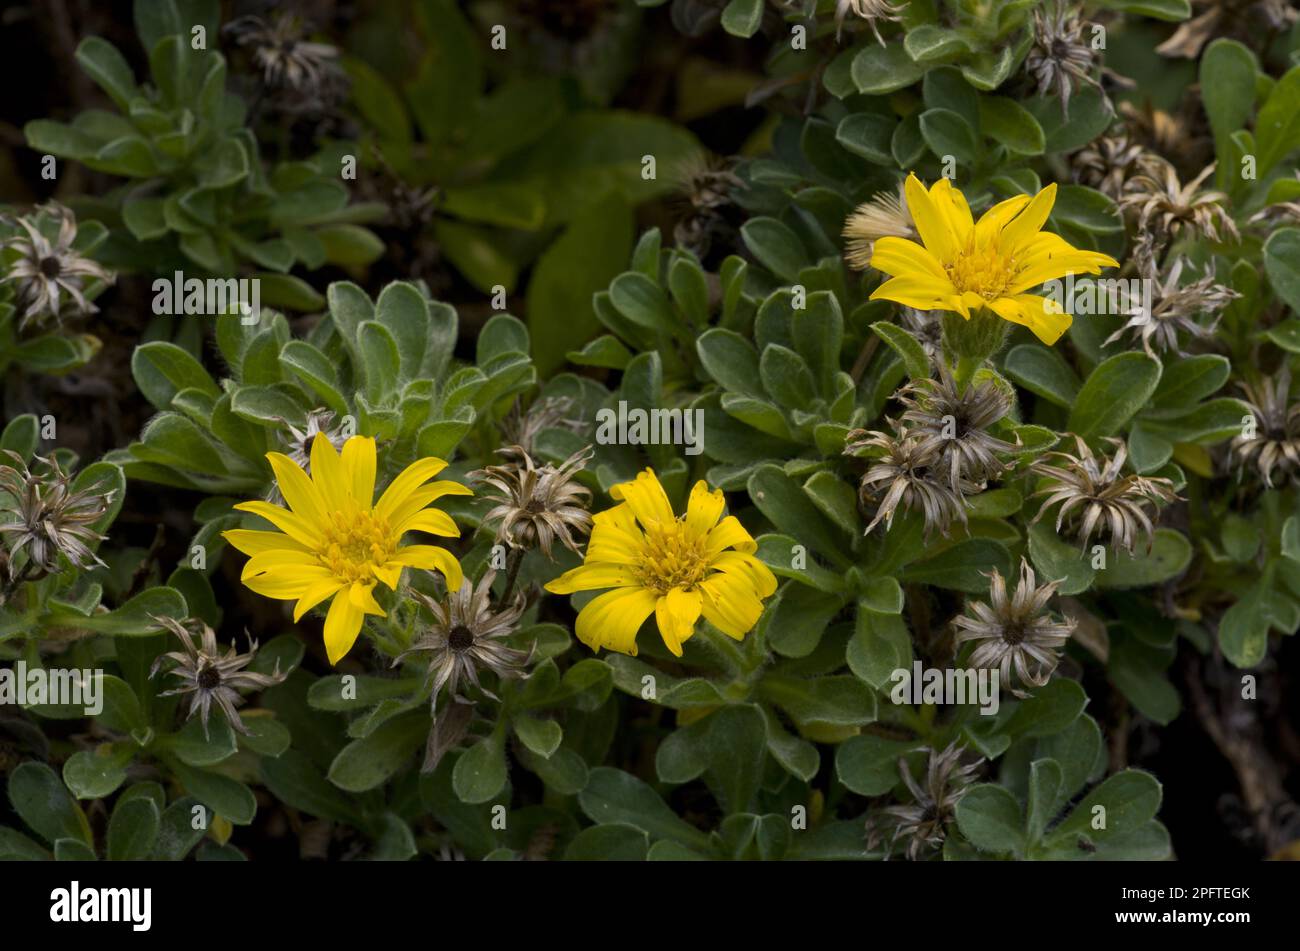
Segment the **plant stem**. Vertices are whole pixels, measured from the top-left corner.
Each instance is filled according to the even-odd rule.
[[[525,553],[525,549],[511,548],[507,559],[507,574],[506,585],[501,600],[503,604],[508,602],[514,590],[521,564]]]

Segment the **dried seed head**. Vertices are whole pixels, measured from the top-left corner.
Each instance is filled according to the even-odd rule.
[[[6,224],[17,229],[15,234],[0,242],[0,247],[17,251],[20,255],[8,268],[0,283],[14,283],[23,312],[19,322],[20,333],[32,328],[43,329],[50,324],[59,324],[68,312],[70,302],[77,315],[95,314],[98,310],[84,295],[92,280],[110,284],[115,281],[114,275],[95,262],[80,255],[73,247],[77,234],[76,220],[70,210],[52,201],[40,207],[34,215],[0,218]],[[41,231],[41,224],[51,218],[58,220],[58,236],[52,241]]]
[[[1145,352],[1153,357],[1159,352],[1170,352],[1182,356],[1179,333],[1195,339],[1206,340],[1212,337],[1222,310],[1233,300],[1241,296],[1237,291],[1216,282],[1212,263],[1207,275],[1180,287],[1179,280],[1186,263],[1185,259],[1177,258],[1158,281],[1150,314],[1139,312],[1106,339],[1105,345],[1117,341],[1128,335],[1131,339],[1140,340]],[[1197,317],[1210,316],[1210,323],[1201,323]]]
[[[966,613],[954,619],[957,645],[972,642],[977,644],[968,661],[971,669],[997,669],[1002,684],[1018,696],[1025,696],[1025,688],[1038,688],[1046,684],[1059,663],[1061,651],[1074,630],[1075,622],[1069,618],[1057,621],[1045,608],[1060,584],[1060,580],[1037,586],[1034,571],[1022,556],[1019,579],[1014,595],[1009,597],[1005,580],[996,569],[985,575],[990,578],[989,602],[969,601]]]
[[[982,759],[964,766],[959,763],[965,749],[955,742],[941,752],[928,748],[921,748],[929,753],[924,785],[917,783],[905,758],[899,757],[898,766],[900,775],[913,798],[911,804],[890,806],[871,812],[867,820],[867,848],[873,850],[884,844],[886,834],[892,832],[885,847],[886,857],[892,854],[896,844],[903,839],[906,843],[905,856],[913,862],[942,848],[948,828],[954,820],[956,806],[973,782]]]
[[[181,684],[159,696],[182,695],[187,696],[187,720],[199,714],[205,737],[209,735],[208,719],[213,703],[223,711],[232,729],[245,735],[249,732],[235,709],[245,701],[238,691],[242,689],[259,690],[282,682],[286,675],[280,673],[278,662],[273,673],[269,676],[244,669],[255,659],[258,644],[255,639],[249,638],[249,651],[239,654],[233,645],[223,653],[211,627],[196,619],[179,620],[151,615],[153,619],[175,635],[182,643],[182,650],[161,654],[152,665],[149,676],[155,676],[169,660],[173,662],[167,673],[179,679]]]
[[[306,41],[308,27],[301,18],[283,11],[276,14],[269,23],[256,16],[245,16],[231,22],[222,29],[239,45],[249,49],[264,88],[277,97],[277,104],[288,111],[315,112],[337,103],[347,91],[347,77],[339,63],[339,49],[329,44]]]
[[[874,460],[859,484],[859,498],[864,507],[876,506],[876,514],[865,531],[869,534],[883,519],[887,531],[898,508],[921,511],[927,535],[937,529],[946,537],[952,522],[959,520],[965,525],[966,517],[963,492],[977,489],[972,485],[961,484],[959,489],[955,489],[935,473],[940,460],[938,448],[933,441],[924,441],[895,425],[895,435],[874,431],[854,430],[847,435],[845,455],[871,455]]]
[[[1229,459],[1238,471],[1238,478],[1253,464],[1258,479],[1268,488],[1273,488],[1275,472],[1284,480],[1296,481],[1300,474],[1300,403],[1290,403],[1291,372],[1284,363],[1280,370],[1270,378],[1265,377],[1253,382],[1240,384],[1255,420],[1253,433],[1236,436],[1230,443]]]
[[[116,492],[97,485],[74,490],[71,476],[63,471],[55,457],[37,457],[35,472],[15,453],[5,450],[0,457],[9,464],[0,464],[0,537],[7,547],[8,572],[11,579],[18,575],[20,556],[26,555],[27,574],[41,576],[60,569],[60,554],[74,567],[84,570],[103,563],[88,546],[106,538],[91,526],[106,513]]]
[[[1172,481],[1165,478],[1121,474],[1127,455],[1127,446],[1117,437],[1104,440],[1116,448],[1113,456],[1095,456],[1082,438],[1075,436],[1078,455],[1058,451],[1048,453],[1045,461],[1034,464],[1034,471],[1048,478],[1047,485],[1034,494],[1046,497],[1033,523],[1043,518],[1053,506],[1059,506],[1055,528],[1058,533],[1069,518],[1082,547],[1086,548],[1093,533],[1108,533],[1113,544],[1133,555],[1139,538],[1145,535],[1149,549],[1154,532],[1150,509],[1177,498]],[[1056,460],[1058,465],[1049,464],[1046,460]]]
[[[523,678],[532,652],[507,647],[505,641],[515,631],[525,607],[525,598],[518,592],[506,606],[493,606],[491,599],[491,588],[497,572],[488,570],[475,588],[467,577],[458,589],[439,601],[416,591],[411,595],[432,613],[433,620],[419,640],[395,659],[394,665],[417,653],[426,653],[434,707],[445,686],[456,703],[471,703],[459,694],[463,679],[491,699],[499,699],[479,681],[480,671],[487,670],[502,678]]]
[[[1034,14],[1034,30],[1033,45],[1027,54],[1026,69],[1038,84],[1037,93],[1041,96],[1055,95],[1059,97],[1064,115],[1068,118],[1069,100],[1082,84],[1101,90],[1100,84],[1091,76],[1096,53],[1083,35],[1084,24],[1080,19],[1080,8],[1070,6],[1062,0],[1058,0],[1052,9],[1038,8]]]
[[[1133,142],[1122,132],[1098,138],[1071,157],[1071,163],[1076,181],[1098,190],[1115,201],[1119,198],[1129,177],[1137,171],[1139,160],[1144,153],[1142,146]]]
[[[907,3],[893,4],[885,0],[837,0],[835,18],[838,40],[842,32],[845,21],[850,13],[867,24],[878,43],[882,46],[886,45],[880,33],[878,25],[878,21],[900,22]]]
[[[879,192],[868,201],[858,206],[846,221],[842,234],[846,240],[846,260],[855,269],[864,270],[869,268],[875,242],[881,237],[894,236],[916,240],[918,235],[915,225],[907,206],[903,183],[900,182],[896,191]]]
[[[1182,184],[1173,165],[1153,153],[1145,153],[1139,161],[1139,172],[1127,180],[1119,203],[1122,209],[1136,209],[1138,230],[1155,230],[1163,244],[1188,229],[1213,241],[1226,240],[1239,241],[1239,234],[1236,224],[1223,206],[1228,200],[1227,194],[1212,190],[1201,191],[1201,186],[1214,170],[1214,163],[1208,166],[1186,185]]]
[[[936,470],[958,494],[968,485],[981,485],[1001,475],[1007,467],[996,455],[1014,451],[1016,446],[990,435],[988,429],[1008,414],[1013,397],[991,379],[974,380],[960,393],[947,364],[940,360],[938,364],[939,378],[912,381],[894,395],[907,408],[901,418],[909,434],[918,440],[920,455],[937,454]]]
[[[592,521],[588,509],[592,492],[572,477],[592,459],[593,451],[587,447],[573,454],[558,467],[548,464],[538,468],[530,454],[517,445],[501,452],[511,460],[502,465],[488,467],[470,474],[470,478],[495,490],[497,494],[484,494],[485,498],[497,504],[484,516],[484,525],[496,524],[496,541],[515,548],[528,549],[539,546],[546,558],[551,558],[553,544],[557,540],[576,554],[579,548],[574,533],[585,534],[590,531]]]

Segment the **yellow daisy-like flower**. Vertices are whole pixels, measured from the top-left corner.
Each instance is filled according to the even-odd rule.
[[[954,311],[969,321],[972,312],[987,308],[1005,320],[1028,327],[1045,344],[1052,345],[1069,327],[1072,319],[1056,302],[1026,292],[1046,282],[1076,273],[1099,274],[1101,267],[1119,267],[1118,262],[1102,253],[1076,249],[1058,235],[1041,231],[1055,201],[1056,185],[1052,183],[1032,198],[1023,194],[996,204],[975,223],[964,195],[943,177],[928,190],[911,174],[904,185],[907,203],[923,245],[902,237],[883,236],[874,243],[871,266],[892,276],[871,294],[871,299],[888,299],[916,309]]]
[[[294,621],[328,598],[333,598],[325,621],[324,638],[330,664],[336,664],[353,646],[366,614],[386,616],[372,594],[378,581],[395,590],[404,567],[440,570],[452,591],[460,589],[463,570],[448,550],[432,545],[401,545],[402,535],[411,530],[446,537],[459,537],[460,531],[448,513],[426,507],[444,495],[473,495],[469,488],[453,481],[428,482],[448,464],[434,457],[417,460],[398,475],[373,505],[376,470],[376,445],[372,437],[352,436],[338,454],[328,438],[312,440],[310,476],[285,454],[273,452],[266,454],[288,509],[261,500],[239,503],[234,508],[263,517],[281,531],[229,530],[221,534],[233,547],[250,556],[240,578],[252,591],[279,600],[295,600]]]
[[[777,582],[771,571],[753,555],[757,543],[734,516],[721,517],[725,502],[722,490],[710,490],[703,480],[693,486],[685,516],[678,519],[654,471],[647,468],[633,481],[614,486],[609,494],[623,503],[595,515],[584,563],[544,586],[556,595],[612,587],[591,601],[578,614],[575,630],[579,640],[596,650],[604,647],[636,656],[636,632],[653,611],[662,639],[673,655],[682,656],[682,643],[691,637],[701,614],[726,635],[739,640],[754,626],[763,610],[762,600],[774,594]]]

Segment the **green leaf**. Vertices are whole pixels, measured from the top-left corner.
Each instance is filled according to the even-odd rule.
[[[746,246],[758,261],[778,278],[788,283],[796,283],[802,270],[812,264],[800,239],[788,226],[775,218],[760,216],[749,219],[741,228],[741,234]]]
[[[193,388],[215,399],[221,395],[221,391],[208,373],[191,354],[170,342],[154,341],[137,347],[131,357],[131,371],[136,382],[146,399],[159,410],[170,409],[172,397],[181,390]]]
[[[873,735],[866,734],[850,737],[836,749],[835,764],[837,778],[851,791],[864,796],[882,796],[900,782],[898,761],[915,748],[916,744],[910,741],[893,740]]]
[[[1300,100],[1300,65],[1290,69],[1274,86],[1260,109],[1255,121],[1255,135],[1258,151],[1258,175],[1263,176],[1281,160],[1300,146],[1300,109],[1296,108]]]
[[[497,796],[505,785],[507,778],[507,768],[502,731],[496,730],[472,746],[457,760],[453,774],[453,786],[457,794],[463,802],[474,804],[488,802]]]
[[[1046,147],[1045,135],[1042,128],[1032,114],[1013,99],[1002,96],[982,96],[979,100],[979,116],[981,129],[988,137],[1005,146],[1009,151],[1022,155],[1041,155]]]
[[[1134,769],[1126,769],[1108,778],[1080,801],[1070,814],[1052,833],[1051,838],[1058,841],[1073,839],[1079,835],[1097,841],[1119,838],[1133,833],[1148,823],[1157,814],[1162,798],[1161,785],[1148,773]]]
[[[752,37],[760,26],[764,10],[764,0],[730,0],[722,11],[721,22],[724,30],[731,35],[743,38]]]
[[[1013,795],[1002,787],[990,784],[981,784],[970,788],[957,804],[956,819],[959,829],[968,841],[980,851],[994,853],[1022,853],[1025,843],[1024,819],[1020,807]]]
[[[566,861],[642,861],[646,859],[649,839],[646,832],[634,825],[618,823],[593,826],[581,830],[573,837],[565,851],[564,857]]]
[[[1275,231],[1265,243],[1263,251],[1265,269],[1274,291],[1296,314],[1300,314],[1300,228],[1282,228]],[[1300,115],[1300,110],[1295,114]]]
[[[896,119],[871,113],[850,113],[841,121],[836,130],[836,139],[845,149],[875,164],[889,167],[895,163],[890,145],[897,123]]]
[[[1080,390],[1081,384],[1075,372],[1058,350],[1037,344],[1021,344],[1011,349],[1005,357],[1004,372],[1014,381],[1034,393],[1059,406],[1067,408],[1073,406]]]
[[[923,77],[926,67],[913,61],[902,44],[892,43],[885,46],[869,42],[854,58],[851,69],[852,78],[858,92],[869,95],[882,95],[896,91],[912,84]]]
[[[222,774],[194,768],[178,762],[172,766],[176,777],[190,794],[209,809],[237,825],[250,825],[256,813],[256,801],[252,792],[245,784]]]
[[[592,302],[593,294],[606,288],[625,266],[632,247],[633,220],[630,206],[615,194],[597,202],[571,220],[567,227],[539,258],[527,290],[528,322],[533,342],[533,356],[540,373],[549,373],[560,367],[567,349],[590,338],[599,327]]]
[[[932,153],[943,162],[950,156],[965,168],[973,165],[979,152],[978,136],[963,117],[949,109],[935,108],[922,113],[919,120],[921,133]]]
[[[51,844],[62,838],[72,838],[91,844],[93,840],[87,819],[52,768],[43,763],[25,762],[17,766],[10,775],[8,787],[9,800],[15,811],[28,827]]]
[[[377,788],[410,762],[414,753],[423,746],[430,727],[427,712],[422,711],[387,721],[367,736],[352,741],[339,752],[330,766],[328,779],[342,790],[355,793]]]
[[[139,797],[119,802],[110,818],[107,835],[107,858],[111,861],[130,861],[146,859],[152,853],[159,831],[161,818],[158,807],[151,799]]]
[[[1111,435],[1121,430],[1124,424],[1150,400],[1159,382],[1162,367],[1157,360],[1137,352],[1125,352],[1106,359],[1094,369],[1082,386],[1070,414],[1067,428],[1085,439]]]
[[[607,767],[592,769],[586,788],[579,794],[578,801],[584,813],[593,821],[602,825],[617,824],[629,825],[641,830],[655,839],[667,839],[700,851],[707,851],[709,846],[708,836],[682,820],[648,784],[630,773]]]
[[[1208,44],[1201,57],[1199,77],[1203,103],[1216,143],[1216,150],[1222,162],[1226,156],[1225,148],[1229,136],[1237,130],[1245,128],[1253,109],[1258,68],[1255,55],[1249,48],[1234,40],[1221,37]]]
[[[96,84],[108,94],[120,109],[127,111],[132,100],[140,95],[133,73],[125,57],[110,43],[99,37],[86,37],[78,46],[75,55],[77,62]]]
[[[1155,531],[1150,552],[1144,551],[1140,546],[1133,556],[1119,550],[1105,570],[1098,573],[1096,579],[1098,587],[1119,588],[1142,587],[1163,583],[1178,575],[1185,570],[1191,559],[1192,547],[1185,535],[1173,529],[1161,528]]]
[[[870,325],[873,332],[896,352],[902,360],[909,377],[914,380],[927,379],[931,376],[930,362],[920,341],[908,331],[889,321],[879,321]]]

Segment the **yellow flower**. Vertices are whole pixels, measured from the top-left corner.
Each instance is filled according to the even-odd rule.
[[[1101,267],[1117,267],[1119,263],[1106,254],[1076,249],[1058,235],[1040,231],[1054,204],[1056,185],[1052,183],[1032,198],[1023,194],[995,205],[975,223],[963,194],[943,177],[928,190],[911,174],[904,185],[907,203],[923,245],[901,237],[881,237],[874,243],[871,266],[892,276],[871,295],[871,299],[888,299],[919,310],[953,310],[969,321],[972,310],[987,308],[1005,320],[1026,326],[1043,342],[1051,346],[1071,324],[1071,317],[1055,302],[1026,292],[1032,288],[1071,273],[1099,274]]]
[[[469,488],[451,481],[428,482],[448,464],[431,456],[414,462],[394,479],[378,501],[373,503],[376,469],[375,439],[354,435],[338,453],[328,439],[312,440],[310,476],[287,456],[274,452],[266,454],[288,509],[263,501],[240,502],[235,509],[258,515],[275,525],[279,532],[236,529],[221,533],[238,550],[250,556],[240,578],[251,590],[271,598],[296,601],[294,622],[315,606],[333,597],[325,622],[324,637],[330,664],[337,663],[354,644],[366,614],[386,616],[372,594],[377,581],[395,590],[404,567],[440,570],[452,592],[461,586],[462,570],[456,558],[446,549],[429,545],[400,545],[403,535],[410,530],[457,538],[460,531],[447,513],[426,507],[444,495],[473,495]]]
[[[558,594],[612,587],[588,603],[579,613],[575,630],[579,639],[595,650],[605,647],[635,656],[637,631],[652,611],[665,644],[675,656],[682,656],[682,643],[691,637],[701,614],[722,632],[739,641],[754,626],[763,610],[762,601],[776,591],[776,581],[771,571],[754,556],[756,542],[733,515],[721,518],[725,502],[722,490],[710,490],[703,480],[694,484],[684,518],[677,518],[654,471],[647,468],[633,481],[614,486],[609,494],[623,503],[594,516],[585,563],[547,584],[546,590]]]

